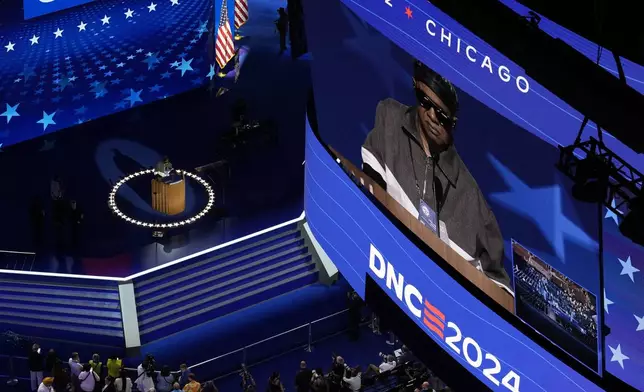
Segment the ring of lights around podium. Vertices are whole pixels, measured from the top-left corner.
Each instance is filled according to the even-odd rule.
[[[119,189],[129,181],[135,178],[145,175],[154,175],[155,169],[146,169],[128,175],[124,178],[118,181],[113,187],[109,195],[108,204],[112,212],[127,222],[142,227],[158,229],[164,229],[175,228],[191,224],[195,222],[207,214],[213,207],[215,200],[215,193],[211,186],[201,177],[193,173],[183,170],[173,170],[178,174],[187,176],[197,181],[205,189],[208,194],[208,201],[205,207],[197,214],[189,218],[177,222],[165,223],[161,224],[157,223],[152,223],[135,219],[128,216],[119,209],[116,202],[116,195]]]

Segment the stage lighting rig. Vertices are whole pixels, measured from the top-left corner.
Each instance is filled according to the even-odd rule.
[[[623,218],[619,228],[622,234],[636,243],[644,246],[644,196],[641,189],[644,178],[642,174],[608,148],[600,141],[592,137],[584,142],[577,141],[572,145],[564,147],[559,146],[560,156],[556,167],[574,181],[573,190],[573,196],[581,201],[602,203],[605,207],[617,215]]]

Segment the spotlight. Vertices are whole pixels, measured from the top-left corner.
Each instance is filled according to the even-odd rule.
[[[183,174],[195,180],[202,185],[208,194],[208,202],[202,211],[197,215],[179,222],[161,224],[157,223],[151,223],[137,220],[129,217],[117,208],[116,195],[120,187],[129,181],[137,177],[147,174],[155,174],[155,169],[146,169],[127,175],[114,184],[108,196],[108,205],[112,212],[127,222],[138,226],[154,228],[156,229],[163,228],[161,229],[180,227],[192,223],[206,214],[213,206],[215,198],[214,192],[207,182],[198,175],[184,170],[178,169],[174,170],[178,174]],[[155,233],[160,233],[163,235],[162,231],[155,231]]]
[[[596,156],[588,155],[586,158],[580,161],[577,166],[574,178],[575,183],[572,188],[573,197],[579,201],[593,203],[600,203],[604,201],[606,197],[608,186],[608,181],[610,173],[610,167],[602,160]]]
[[[644,198],[642,195],[631,200],[629,207],[629,211],[623,219],[619,227],[620,232],[626,237],[630,239],[635,243],[639,245],[644,245]]]

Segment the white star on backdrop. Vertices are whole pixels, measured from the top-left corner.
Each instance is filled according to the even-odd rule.
[[[624,365],[623,361],[629,359],[631,359],[630,358],[622,353],[620,344],[618,344],[616,348],[614,348],[610,346],[608,346],[612,353],[612,356],[610,360],[612,362],[618,362],[620,365],[622,369],[624,369]]]
[[[621,259],[618,258],[618,260],[622,266],[622,270],[620,274],[621,275],[628,275],[633,283],[634,283],[634,278],[633,274],[640,271],[640,270],[632,266],[630,255],[625,261]]]
[[[637,325],[636,331],[640,331],[644,330],[644,316],[640,317],[639,317],[636,315],[634,315],[638,323],[638,327]]]
[[[30,41],[32,46],[36,44],[39,44],[39,38],[41,37],[34,35],[28,40]]]
[[[15,43],[12,43],[10,40],[8,44],[9,45],[4,46],[7,50],[7,52],[11,51],[15,51],[14,50]]]
[[[150,10],[148,11],[151,12],[156,11],[156,6],[158,5],[152,2],[149,6],[146,7]]]
[[[606,294],[606,292],[604,289],[604,309],[607,314],[609,314],[608,306],[614,304],[614,302],[609,299]]]
[[[46,130],[49,125],[56,125],[56,123],[53,119],[54,115],[55,117],[56,112],[49,114],[44,111],[43,112],[43,117],[41,120],[37,121],[38,124],[42,124],[43,126],[43,132]]]
[[[535,223],[544,237],[552,246],[558,259],[565,263],[565,240],[572,240],[580,245],[593,249],[597,242],[575,223],[563,214],[564,208],[561,187],[557,184],[541,187],[531,187],[496,158],[492,154],[488,154],[488,158],[509,189],[505,191],[492,193],[489,197],[495,202],[500,203],[517,214],[529,219]]]
[[[62,32],[63,34],[64,30],[61,30],[59,27],[54,33],[55,37],[55,39],[62,37]]]
[[[613,219],[616,225],[619,225],[619,216],[614,212],[607,208],[606,209],[605,219]],[[611,202],[611,206],[612,208],[616,208],[616,203],[614,198]]]
[[[178,0],[171,0],[171,5],[173,6],[178,5],[180,4]]]
[[[111,17],[108,17],[106,14],[102,20],[101,18],[102,25],[105,25],[110,23],[110,21]]]
[[[79,32],[82,31],[86,31],[86,29],[87,23],[84,23],[82,20],[78,26],[77,26],[79,30]]]
[[[133,17],[133,12],[135,11],[132,11],[132,10],[128,8],[128,9],[124,14],[127,20],[128,19]]]

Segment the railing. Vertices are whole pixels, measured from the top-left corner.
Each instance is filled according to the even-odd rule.
[[[33,255],[35,259],[35,253],[27,252],[0,251],[0,274],[43,276],[76,279],[104,280],[108,281],[125,282],[129,282],[162,269],[168,268],[195,258],[259,236],[289,225],[305,220],[305,213],[303,213],[298,217],[271,227],[243,236],[219,245],[206,249],[191,254],[157,266],[141,272],[136,273],[126,277],[116,277],[72,274],[18,270],[11,268],[4,268],[2,252],[7,252],[7,254],[14,254]]]
[[[17,357],[0,354],[0,360],[3,364],[0,367],[4,367],[5,360],[7,365],[8,374],[0,374],[0,379],[7,379],[6,385],[11,386],[18,384],[20,380],[29,382],[30,378],[27,365],[28,361],[28,357],[15,356]],[[23,372],[20,371],[25,369],[16,369],[15,365],[17,361],[21,361],[25,366],[26,371],[22,377],[19,377],[16,375]],[[0,386],[0,390],[2,390],[1,386],[6,383],[2,383]]]
[[[349,309],[345,309],[264,339],[244,346],[237,349],[190,366],[191,371],[201,375],[206,375],[210,379],[219,379],[241,371],[241,364],[245,364],[249,367],[259,364],[296,350],[303,350],[303,352],[312,352],[315,344],[338,334],[346,330],[346,323],[340,327],[328,321],[337,321],[338,317],[344,315]],[[0,378],[16,379],[25,382],[29,382],[29,375],[27,362],[29,358],[21,356],[12,356],[0,354],[1,367],[5,367],[10,370],[10,374],[0,374]],[[132,380],[137,380],[137,368],[126,368]],[[270,347],[266,343],[270,343]]]
[[[296,350],[303,350],[303,352],[312,352],[315,344],[340,333],[346,329],[346,325],[340,328],[329,322],[325,327],[324,323],[333,320],[337,320],[338,316],[344,315],[349,309],[345,309],[264,339],[244,346],[237,349],[193,365],[188,364],[191,371],[199,375],[205,375],[209,379],[219,379],[230,375],[239,372],[242,364],[251,367]],[[137,369],[131,368],[126,368],[133,380],[137,377]]]
[[[0,250],[0,269],[3,269],[15,271],[31,271],[33,268],[36,256],[36,254],[32,252],[11,251],[7,250]]]

